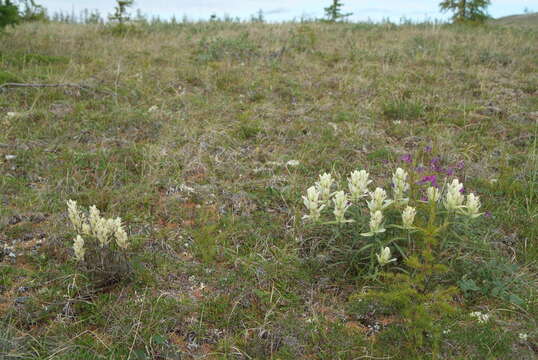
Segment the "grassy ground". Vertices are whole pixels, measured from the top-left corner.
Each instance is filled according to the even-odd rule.
[[[294,359],[428,358],[455,359],[532,359],[538,357],[537,304],[538,217],[537,150],[538,114],[538,30],[490,26],[482,28],[423,26],[300,24],[240,24],[218,22],[141,28],[120,37],[103,28],[83,25],[23,24],[2,36],[0,46],[0,82],[85,84],[86,88],[8,89],[0,93],[0,242],[6,247],[0,265],[0,354],[7,359],[177,359],[181,358]],[[452,301],[458,312],[442,319],[443,332],[438,346],[416,343],[403,316],[356,309],[352,294],[380,285],[331,262],[312,245],[327,234],[304,226],[301,196],[323,170],[344,175],[357,168],[367,168],[377,182],[387,182],[387,171],[402,165],[401,156],[408,154],[428,166],[424,148],[429,146],[444,165],[459,164],[456,175],[481,197],[486,214],[464,233],[457,251],[441,259],[450,269],[440,282],[461,288]],[[134,272],[132,280],[95,288],[72,259],[71,245],[74,234],[67,220],[65,201],[73,198],[85,207],[95,204],[108,216],[122,216],[133,242],[130,251]],[[491,320],[483,325],[466,315],[473,310],[490,314]]]

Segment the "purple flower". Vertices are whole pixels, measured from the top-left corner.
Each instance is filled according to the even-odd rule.
[[[442,169],[440,165],[441,161],[439,157],[436,157],[432,159],[430,163],[432,170],[436,171],[437,172],[442,172]]]
[[[418,173],[422,173],[424,172],[426,168],[425,167],[421,165],[421,166],[416,167],[416,169],[415,169]]]
[[[486,211],[484,214],[484,217],[489,218],[493,217],[492,216],[492,213],[490,211]]]
[[[412,162],[412,158],[411,154],[407,154],[402,156],[401,155],[400,160],[407,163],[411,163]]]
[[[460,170],[464,168],[465,166],[465,162],[462,160],[460,161],[456,164],[456,168]]]
[[[449,168],[445,170],[445,171],[448,176],[452,176],[454,173],[454,169],[450,167]]]
[[[424,152],[429,153],[433,150],[432,146],[428,146],[430,145],[424,147]]]
[[[463,186],[460,190],[460,192],[462,195],[465,191],[464,187]]]
[[[430,175],[428,176],[424,176],[421,180],[417,182],[417,184],[422,185],[429,183],[430,185],[438,188],[439,187],[437,183],[437,176],[435,175]]]

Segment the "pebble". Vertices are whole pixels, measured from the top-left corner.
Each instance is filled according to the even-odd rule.
[[[30,297],[28,296],[20,296],[22,297],[18,297],[15,299],[15,303],[18,304],[23,304],[27,303],[30,299]]]

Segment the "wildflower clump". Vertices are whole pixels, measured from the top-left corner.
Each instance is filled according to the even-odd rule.
[[[93,274],[100,274],[104,276],[117,278],[130,272],[126,251],[129,247],[130,243],[128,235],[122,223],[121,218],[108,218],[102,217],[100,211],[95,205],[91,206],[87,212],[80,208],[75,200],[67,200],[67,207],[68,217],[72,226],[76,233],[72,246],[74,254],[74,258],[84,269]]]
[[[364,279],[377,281],[372,289],[352,295],[350,299],[350,307],[369,310],[376,306],[388,315],[402,318],[400,322],[410,336],[413,349],[419,351],[425,342],[432,342],[431,346],[438,347],[442,329],[440,320],[457,309],[451,304],[458,291],[456,285],[440,281],[448,271],[445,257],[446,251],[445,244],[452,238],[452,234],[463,229],[458,223],[468,224],[482,215],[480,199],[473,193],[464,194],[464,187],[458,178],[441,179],[434,175],[425,177],[418,181],[412,181],[415,174],[398,167],[384,183],[371,190],[370,174],[365,170],[354,170],[347,178],[347,185],[340,187],[337,180],[341,178],[324,172],[303,198],[308,213],[302,217],[312,228],[332,227],[332,231],[323,232],[327,242],[319,241],[321,231],[313,235],[315,248],[323,251],[323,262],[331,261],[335,267],[347,266],[341,272],[362,275]],[[480,322],[487,322],[487,316],[472,315]],[[389,185],[392,190],[389,194],[382,185]]]

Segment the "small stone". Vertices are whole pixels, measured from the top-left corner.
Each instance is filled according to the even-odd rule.
[[[8,224],[11,225],[15,225],[21,222],[22,221],[22,217],[19,215],[14,215],[8,220]]]
[[[20,296],[22,297],[17,297],[15,300],[15,304],[23,304],[27,303],[30,299],[30,297],[28,296]]]

